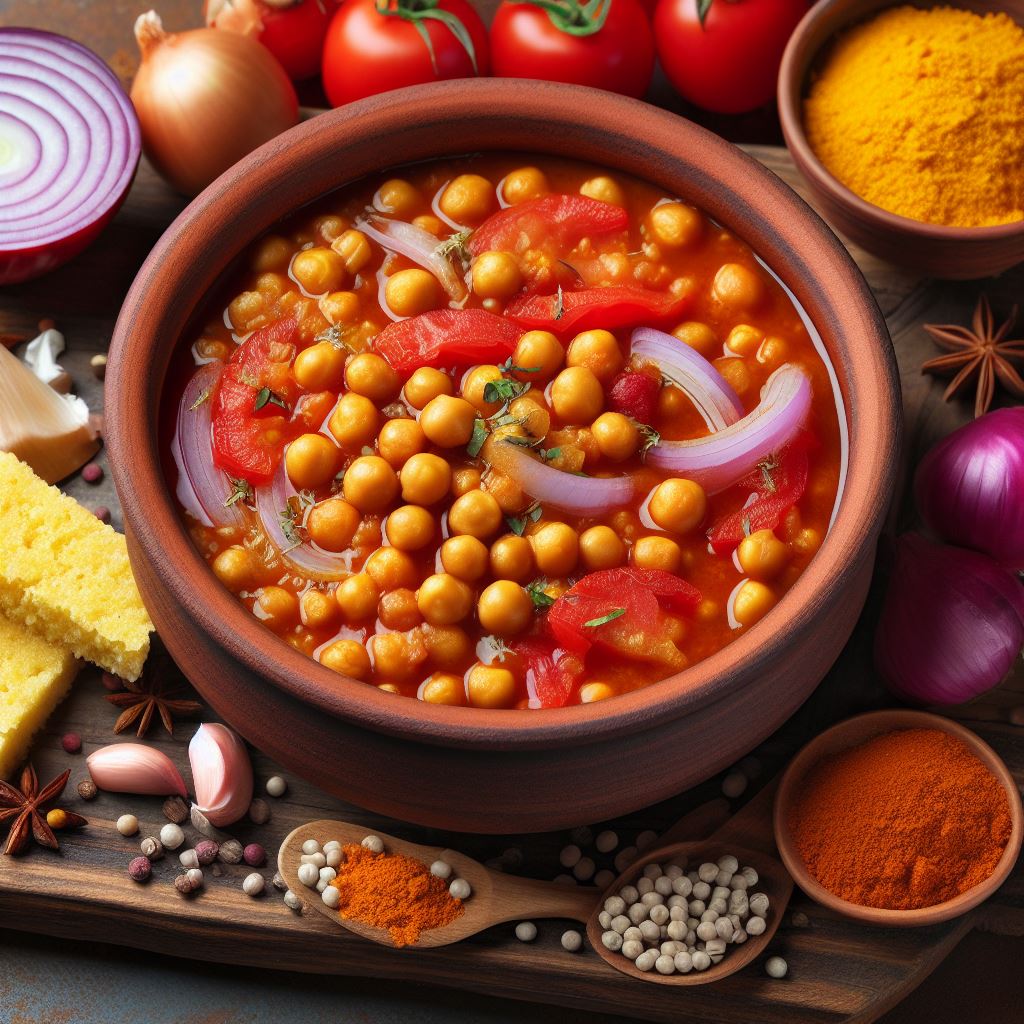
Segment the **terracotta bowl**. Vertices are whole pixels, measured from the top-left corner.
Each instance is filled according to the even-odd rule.
[[[113,337],[107,379],[107,434],[115,481],[124,509],[134,570],[151,614],[171,653],[213,709],[258,747],[296,773],[353,803],[403,819],[456,830],[505,833],[552,829],[609,817],[658,801],[713,775],[769,735],[803,702],[838,656],[864,603],[879,528],[893,489],[901,411],[899,384],[886,326],[860,272],[825,224],[783,183],[735,147],[672,114],[611,94],[560,85],[480,79],[398,91],[317,117],[257,151],[209,187],[171,226],[145,263],[125,302]],[[441,707],[390,695],[327,671],[267,632],[219,583],[186,535],[161,468],[157,423],[169,361],[195,311],[235,257],[283,215],[356,178],[403,162],[490,149],[516,150],[577,157],[637,175],[697,204],[750,243],[800,301],[820,333],[835,368],[851,442],[845,492],[832,529],[802,577],[770,614],[721,652],[676,677],[607,702],[540,712]]]
[[[797,886],[818,903],[842,915],[882,927],[914,927],[934,924],[960,916],[980,904],[995,892],[1010,874],[1020,851],[1024,826],[1021,797],[1012,774],[993,749],[970,730],[947,718],[926,712],[899,709],[874,712],[854,717],[838,724],[815,738],[793,760],[782,777],[774,805],[774,833],[779,854]],[[912,910],[896,910],[860,906],[842,899],[823,887],[809,872],[794,843],[787,824],[793,802],[808,772],[825,757],[847,750],[883,733],[910,728],[937,729],[961,739],[992,772],[1006,791],[1011,813],[1011,837],[993,873],[983,882],[952,899],[929,907]]]
[[[999,273],[1024,260],[1024,221],[989,227],[961,228],[932,225],[893,214],[860,198],[830,174],[811,149],[803,130],[802,104],[811,71],[828,43],[844,29],[884,8],[898,5],[891,0],[825,0],[814,5],[796,28],[785,50],[778,79],[778,106],[784,137],[790,152],[829,222],[852,241],[884,259],[935,277],[951,279],[974,279]],[[1004,11],[1024,26],[1024,0],[956,0],[954,6],[982,13]],[[932,0],[898,0],[916,7],[934,7]]]

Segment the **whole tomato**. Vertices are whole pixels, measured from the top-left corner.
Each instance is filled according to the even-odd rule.
[[[650,82],[654,63],[654,42],[648,18],[638,0],[552,0],[516,2],[504,0],[498,8],[491,27],[491,50],[494,73],[499,76],[549,80],[601,88],[635,97],[643,96]]]
[[[793,30],[810,7],[806,0],[658,0],[653,21],[658,55],[665,72],[676,89],[685,99],[706,110],[729,114],[746,112],[765,105],[774,97],[779,66],[787,42]]]
[[[487,75],[490,67],[486,27],[468,0],[346,0],[330,23],[323,49],[322,76],[327,99],[335,106],[394,89],[438,80]]]

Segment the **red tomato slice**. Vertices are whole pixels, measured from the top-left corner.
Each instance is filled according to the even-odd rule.
[[[448,367],[473,365],[483,363],[500,363],[512,355],[521,332],[515,325],[506,319],[479,309],[439,309],[390,324],[374,340],[374,349],[402,376],[422,366]]]
[[[737,547],[747,533],[777,528],[788,510],[798,502],[805,492],[808,479],[808,450],[811,446],[811,438],[805,433],[797,436],[781,455],[776,468],[770,471],[773,489],[765,488],[766,478],[759,469],[734,486],[757,493],[755,499],[743,508],[718,520],[708,532],[709,541],[716,554],[728,555]]]
[[[571,698],[582,676],[584,666],[579,658],[562,650],[550,640],[538,638],[519,641],[512,646],[512,652],[522,660],[526,671],[526,683],[532,706],[536,702],[541,708],[564,707]]]
[[[293,319],[285,319],[255,332],[237,349],[223,372],[213,401],[212,424],[214,464],[232,476],[242,478],[253,484],[266,483],[272,478],[280,461],[287,438],[288,418],[279,406],[269,402],[257,411],[254,405],[260,389],[266,387],[291,405],[296,390],[290,379],[289,369],[299,326]]]
[[[608,403],[610,410],[631,417],[642,424],[652,424],[662,383],[649,373],[627,370],[616,377],[609,388]]]
[[[524,295],[513,300],[506,308],[506,315],[526,329],[545,329],[557,334],[567,334],[595,328],[613,329],[641,326],[677,318],[688,304],[690,299],[630,286],[608,286],[561,292],[561,301],[558,295]]]
[[[474,256],[489,250],[520,251],[549,244],[554,246],[561,252],[567,252],[584,237],[623,231],[628,228],[628,215],[623,208],[581,195],[551,194],[509,207],[490,217],[469,237],[467,247]]]
[[[566,650],[583,655],[594,645],[633,659],[679,666],[684,665],[684,658],[666,633],[662,609],[678,613],[691,613],[700,601],[700,592],[690,584],[666,571],[623,567],[595,572],[584,577],[557,600],[547,613],[547,624],[559,644]]]

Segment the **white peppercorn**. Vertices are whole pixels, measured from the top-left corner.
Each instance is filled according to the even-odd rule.
[[[361,840],[361,845],[365,848],[376,854],[384,853],[384,844],[382,839],[375,835],[368,835]]]
[[[732,872],[728,872],[723,869],[720,869],[716,877],[715,882],[716,886],[725,887],[730,884],[732,877]]]
[[[607,930],[602,933],[601,940],[603,945],[608,949],[612,951],[620,951],[623,945],[623,938],[618,932],[611,930]]]
[[[561,935],[561,945],[566,951],[575,952],[581,949],[582,945],[582,936],[578,931],[572,930],[568,930]]]
[[[645,876],[638,879],[636,883],[636,887],[638,892],[641,896],[647,893],[652,892],[654,888],[653,884],[653,880]]]
[[[318,870],[326,865],[326,857],[321,851],[309,854],[304,854],[300,856],[300,863],[310,863],[317,867]]]
[[[651,921],[659,926],[667,924],[670,918],[670,910],[665,906],[660,904],[650,907],[649,917]]]
[[[701,923],[709,922],[712,923],[716,923],[720,915],[717,910],[716,910],[710,908],[701,915],[700,919]]]
[[[688,907],[685,901],[680,905],[670,906],[669,912],[670,914],[670,922],[678,922],[685,923],[688,917]]]
[[[748,933],[742,928],[737,928],[729,941],[733,944],[738,945],[745,943],[748,938]]]
[[[338,850],[342,849],[342,843],[338,840],[331,840],[323,844],[322,851],[326,854],[332,850]]]
[[[165,825],[161,828],[159,835],[160,840],[166,850],[176,850],[183,844],[185,838],[184,833],[179,824],[171,822]]]
[[[664,875],[660,875],[655,881],[655,886],[654,891],[659,894],[665,897],[671,896],[673,892],[672,881],[673,880]]]
[[[713,910],[720,915],[727,913],[727,904],[725,900],[719,897],[719,898],[712,899],[708,905],[708,908]]]
[[[224,863],[229,864],[237,864],[242,860],[244,848],[238,840],[230,839],[220,844],[217,855],[218,859]]]
[[[471,896],[472,891],[470,883],[466,880],[462,878],[455,878],[449,886],[449,893],[454,899],[465,900]]]
[[[706,882],[700,881],[692,886],[692,894],[695,899],[706,901],[710,896],[711,892],[711,886]]]
[[[661,865],[653,861],[645,866],[642,873],[643,877],[650,880],[653,886],[654,880],[660,877],[662,873]]]
[[[607,869],[602,869],[596,873],[593,879],[594,885],[601,889],[605,889],[613,883],[615,879],[615,873]]]
[[[731,939],[736,929],[732,921],[727,918],[720,918],[716,923],[717,936],[721,939],[727,942]]]
[[[605,910],[601,910],[598,915],[598,922],[603,931],[611,929],[612,915]]]
[[[443,860],[439,859],[433,862],[430,866],[430,874],[445,881],[452,876],[452,868],[450,864]]]
[[[645,830],[638,835],[635,840],[635,845],[638,850],[642,850],[650,846],[657,838],[657,833],[651,830]]]
[[[700,865],[697,872],[701,882],[708,883],[713,882],[717,875],[719,870],[717,864],[706,862]]]
[[[596,838],[595,843],[596,849],[602,853],[608,853],[615,849],[619,841],[617,834],[614,831],[606,830],[599,833]]]
[[[626,901],[620,896],[609,896],[604,903],[604,909],[614,916],[622,915],[626,908]]]
[[[644,905],[638,902],[631,905],[627,911],[627,915],[632,924],[637,925],[648,918],[648,908]]]
[[[703,971],[711,966],[711,958],[704,950],[696,950],[691,955],[692,968],[697,971]]]
[[[635,886],[627,885],[620,888],[619,895],[627,905],[636,902],[639,897],[639,892]]]
[[[275,889],[282,892],[287,891],[287,884],[280,872],[275,872],[272,878],[271,883]]]
[[[746,879],[749,888],[756,885],[760,877],[754,867],[746,866],[739,873]]]
[[[696,899],[689,902],[689,911],[691,916],[695,916],[699,918],[708,908],[704,901]]]
[[[644,953],[644,947],[642,941],[634,939],[625,939],[621,948],[621,952],[629,959],[634,961]]]
[[[730,915],[734,914],[744,918],[749,912],[749,903],[746,891],[742,890],[735,890],[731,892],[728,901],[728,907]]]
[[[735,799],[741,796],[746,790],[748,783],[747,777],[742,772],[736,771],[732,771],[726,775],[723,779],[721,788],[723,795],[730,799]]]
[[[728,886],[722,885],[717,885],[712,889],[711,894],[712,898],[722,898],[728,900],[732,890]]]
[[[202,870],[198,868],[191,868],[186,872],[186,876],[195,889],[201,888],[204,883],[204,876]]]
[[[638,854],[638,850],[636,846],[628,846],[621,849],[614,859],[614,866],[617,871],[622,872],[631,864]]]
[[[637,969],[643,972],[650,972],[654,967],[658,958],[658,954],[652,950],[646,950],[637,957],[635,961],[635,965]]]
[[[254,898],[262,894],[265,889],[265,878],[260,874],[255,872],[246,876],[242,884],[243,892],[250,897]]]
[[[517,939],[523,942],[532,942],[537,936],[537,926],[532,922],[528,921],[524,921],[517,924],[515,930],[515,935]]]
[[[674,964],[677,972],[684,974],[689,973],[692,969],[692,958],[690,953],[684,949],[675,954],[674,960]]]
[[[643,894],[640,898],[640,903],[648,908],[664,904],[664,897],[660,894],[652,890],[652,891]]]
[[[322,891],[321,898],[324,904],[331,909],[335,909],[339,906],[341,898],[341,893],[336,887],[328,886]]]
[[[684,874],[684,870],[682,866],[678,864],[668,864],[665,869],[665,875],[671,882],[680,877]]]
[[[777,979],[785,977],[788,971],[788,964],[784,958],[777,956],[773,956],[768,959],[765,964],[765,969],[768,976]]]
[[[571,869],[579,862],[582,856],[582,852],[579,846],[573,845],[567,845],[560,850],[559,861],[563,867]]]
[[[643,934],[638,926],[631,926],[622,933],[624,941],[643,941]]]
[[[274,776],[267,780],[265,788],[267,793],[272,797],[278,798],[284,795],[287,790],[287,783],[281,776]]]
[[[749,883],[746,878],[741,874],[735,874],[730,883],[731,891],[743,891],[749,889]]]
[[[712,963],[719,963],[725,956],[727,945],[726,940],[722,938],[715,938],[705,943],[705,952],[710,958]]]
[[[334,868],[327,866],[324,867],[319,870],[319,880],[329,882],[333,880],[338,875]]]
[[[301,911],[303,906],[303,902],[299,896],[291,890],[287,890],[284,894],[283,900],[286,906],[293,911]]]
[[[161,859],[164,855],[164,849],[160,840],[155,837],[150,836],[142,840],[140,844],[140,850],[143,855],[152,862]]]
[[[116,826],[117,831],[122,835],[128,837],[135,835],[139,830],[139,825],[138,818],[132,814],[124,814],[117,819]]]
[[[768,896],[760,891],[750,896],[748,902],[750,913],[757,917],[766,917],[769,910],[770,904]]]
[[[696,930],[696,934],[699,939],[706,942],[716,938],[718,933],[715,923],[705,921],[699,924]]]
[[[682,875],[672,880],[672,884],[673,892],[682,897],[689,897],[693,891],[693,884],[688,877]]]
[[[314,864],[306,863],[299,866],[297,874],[300,882],[307,887],[313,887],[319,882],[319,870]]]
[[[748,935],[753,936],[757,936],[763,934],[766,930],[766,921],[763,917],[751,916],[746,923],[745,928]]]
[[[669,921],[667,928],[667,934],[670,939],[681,942],[685,940],[687,929],[685,922],[677,920]]]
[[[687,932],[686,938],[683,940],[686,944],[691,953],[697,942],[696,933],[694,929],[690,928]]]
[[[315,839],[310,838],[304,841],[302,845],[302,853],[305,855],[312,855],[321,852],[321,844]]]
[[[179,854],[179,861],[182,867],[188,869],[199,867],[199,860],[195,849],[190,849],[185,850]]]
[[[596,869],[596,865],[592,858],[586,857],[581,857],[572,868],[572,872],[575,878],[581,881],[587,881],[592,878]]]
[[[340,848],[335,848],[325,852],[326,866],[336,868],[340,866],[344,859],[344,851]]]
[[[611,919],[610,926],[611,929],[624,935],[631,926],[630,919],[624,914],[618,914]]]
[[[655,962],[655,968],[658,973],[664,975],[674,974],[675,970],[674,960],[673,955],[663,954],[658,956]]]
[[[660,938],[660,927],[650,920],[646,920],[637,925],[645,942],[650,943],[657,942]]]

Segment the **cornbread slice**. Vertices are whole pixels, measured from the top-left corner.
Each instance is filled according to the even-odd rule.
[[[69,650],[49,643],[26,628],[0,615],[0,779],[8,779],[26,758],[31,740],[68,692],[81,664]]]
[[[0,453],[0,611],[53,643],[70,649],[74,654],[126,679],[138,679],[149,649],[149,635],[153,627],[141,599],[130,568],[124,537],[73,500],[37,477],[30,468],[9,453]]]

